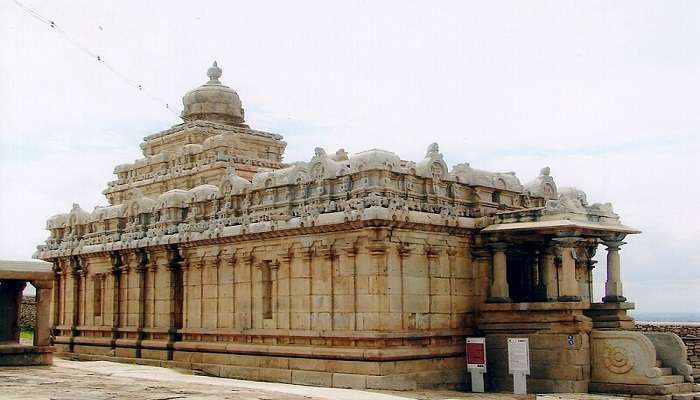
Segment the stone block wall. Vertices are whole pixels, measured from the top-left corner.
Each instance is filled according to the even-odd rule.
[[[644,324],[636,323],[635,328],[640,331],[650,332],[671,332],[677,334],[683,341],[687,348],[688,360],[694,369],[700,369],[700,324],[695,325],[685,324],[654,324],[646,323]]]
[[[590,373],[590,348],[589,335],[585,333],[574,334],[549,332],[526,334],[493,334],[487,335],[488,385],[493,390],[511,391],[513,386],[513,379],[508,370],[507,338],[525,337],[529,339],[531,372],[527,379],[528,389],[537,392],[549,393],[558,392],[587,392]],[[569,344],[569,335],[573,340],[573,344]]]
[[[20,328],[23,330],[33,330],[36,322],[36,298],[33,296],[24,296],[22,302],[20,312]]]

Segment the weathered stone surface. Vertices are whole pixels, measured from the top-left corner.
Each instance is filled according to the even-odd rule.
[[[337,388],[360,389],[365,389],[367,386],[367,375],[350,374],[334,373],[332,376],[332,386]]]
[[[333,374],[324,372],[310,371],[296,370],[292,370],[292,383],[297,384],[313,386],[325,386],[329,387],[332,386],[332,378]]]

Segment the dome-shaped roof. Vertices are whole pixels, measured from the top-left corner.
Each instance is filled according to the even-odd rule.
[[[364,170],[377,169],[381,169],[394,171],[399,169],[401,162],[399,156],[392,152],[379,149],[373,149],[357,153],[350,157],[350,168],[351,172],[356,172]]]
[[[184,121],[199,120],[204,120],[213,121],[231,124],[242,124],[244,121],[244,112],[241,101],[237,93],[232,89],[224,85],[218,80],[223,71],[218,66],[216,62],[206,71],[209,78],[207,83],[186,93],[183,97],[183,110],[181,116]]]
[[[188,191],[189,195],[189,202],[199,202],[215,198],[218,194],[219,188],[216,186],[208,184],[203,184],[193,188]]]

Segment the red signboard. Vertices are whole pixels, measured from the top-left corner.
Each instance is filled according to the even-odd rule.
[[[484,343],[475,342],[477,343],[467,343],[467,364],[485,364],[485,348]]]
[[[486,363],[485,338],[466,338],[466,346],[467,368],[470,370],[474,370],[481,371],[482,373],[486,372]]]

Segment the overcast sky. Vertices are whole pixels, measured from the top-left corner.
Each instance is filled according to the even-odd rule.
[[[182,94],[206,81],[206,68],[216,59],[223,70],[222,82],[239,91],[250,127],[282,134],[288,143],[285,161],[310,160],[316,145],[332,152],[341,147],[352,153],[375,147],[392,150],[404,159],[419,160],[431,142],[438,142],[449,166],[468,161],[476,168],[516,172],[523,183],[535,177],[542,166],[550,166],[557,185],[585,189],[591,202],[611,201],[624,222],[644,232],[629,238],[621,253],[625,295],[643,311],[700,311],[700,190],[698,160],[700,153],[700,1],[410,2],[207,1],[174,7],[172,1],[67,1],[23,0],[24,4],[57,24],[65,33],[171,106],[175,114],[79,50],[62,34],[30,16],[10,0],[2,0],[0,10],[0,258],[27,260],[48,234],[44,229],[47,216],[68,211],[74,201],[87,210],[107,203],[101,192],[113,177],[113,166],[139,158],[141,138],[178,123]],[[603,296],[604,260],[595,271],[597,296]]]

